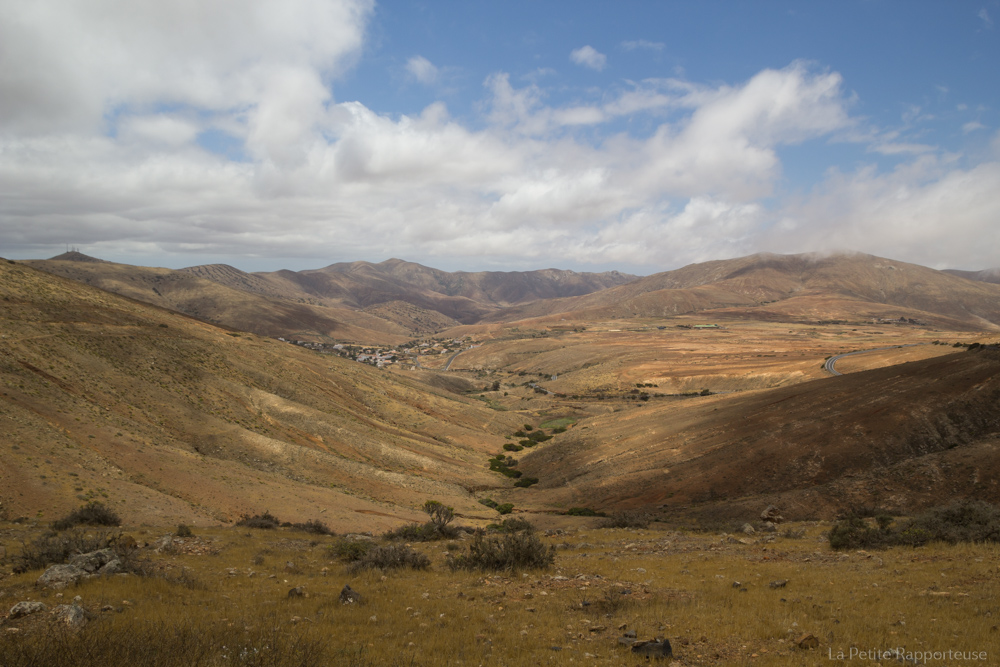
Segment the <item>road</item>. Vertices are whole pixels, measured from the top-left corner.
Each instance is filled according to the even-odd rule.
[[[906,344],[902,345],[896,345],[864,350],[841,354],[829,357],[824,364],[824,369],[835,376],[844,375],[835,369],[835,364],[841,359],[848,356],[863,354],[885,350],[902,348],[916,346],[922,344]]]
[[[444,371],[448,371],[452,363],[458,355],[465,351],[470,350],[474,348],[480,347],[480,345],[472,345],[469,347],[458,351],[451,355],[443,369]]]

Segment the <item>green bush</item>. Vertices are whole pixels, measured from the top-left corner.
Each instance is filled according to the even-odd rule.
[[[498,506],[497,502],[489,498],[485,498],[478,501],[478,502],[492,509],[494,509]]]
[[[553,547],[546,547],[533,532],[521,530],[493,535],[489,535],[484,531],[477,531],[467,553],[448,558],[449,567],[453,570],[512,571],[527,569],[539,569],[548,567],[554,562],[555,554]]]
[[[498,513],[502,515],[506,515],[512,513],[514,506],[512,503],[504,503],[500,504],[495,508]]]
[[[512,443],[507,443],[502,446],[505,451],[521,451],[525,448],[520,445]]]
[[[59,532],[78,525],[105,526],[119,526],[121,521],[117,514],[100,502],[93,501],[63,517],[53,522],[51,527]]]
[[[526,488],[538,483],[540,479],[533,477],[520,477],[514,484],[515,487]]]

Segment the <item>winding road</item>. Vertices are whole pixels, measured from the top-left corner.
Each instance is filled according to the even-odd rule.
[[[824,364],[824,369],[834,376],[839,376],[844,374],[835,369],[835,364],[841,359],[849,356],[863,354],[885,350],[894,349],[917,346],[922,344],[910,344],[896,345],[877,348],[846,353],[832,356],[827,359]]]

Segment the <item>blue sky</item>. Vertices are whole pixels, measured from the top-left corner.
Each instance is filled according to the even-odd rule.
[[[1000,88],[999,2],[579,2],[372,2],[368,0],[290,0],[284,3],[152,2],[41,0],[0,5],[0,127],[0,255],[17,258],[54,256],[68,244],[108,260],[174,267],[224,261],[246,270],[317,267],[337,261],[399,257],[450,270],[562,268],[650,273],[694,262],[760,252],[861,251],[932,266],[978,269],[1000,265]]]

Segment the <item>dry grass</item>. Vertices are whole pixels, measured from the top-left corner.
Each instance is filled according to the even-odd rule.
[[[418,543],[412,547],[430,559],[430,569],[350,572],[348,564],[333,559],[328,548],[339,539],[320,535],[313,540],[287,530],[203,529],[198,534],[212,549],[178,547],[171,555],[148,554],[164,576],[93,579],[59,593],[34,588],[39,571],[5,577],[0,585],[5,604],[34,598],[52,606],[78,595],[93,619],[75,635],[53,626],[45,614],[3,621],[0,664],[6,665],[370,665],[514,665],[559,664],[633,665],[639,663],[615,640],[623,623],[644,639],[660,634],[673,642],[675,657],[683,665],[775,665],[828,664],[828,651],[905,646],[909,650],[975,650],[997,655],[1000,583],[994,573],[1000,550],[997,546],[935,544],[915,549],[898,547],[876,553],[833,553],[823,539],[829,524],[800,524],[804,537],[740,545],[714,534],[628,529],[568,529],[566,534],[541,539],[558,548],[555,564],[548,570],[496,575],[448,570],[446,549],[466,550],[467,544]],[[361,604],[343,605],[337,600],[341,588],[348,583],[365,597]],[[815,634],[821,645],[810,652],[795,647],[793,640],[805,633]],[[3,542],[11,554],[24,527],[6,525]],[[306,596],[288,597],[290,588],[301,586]],[[773,580],[789,580],[784,588],[770,589]]]

